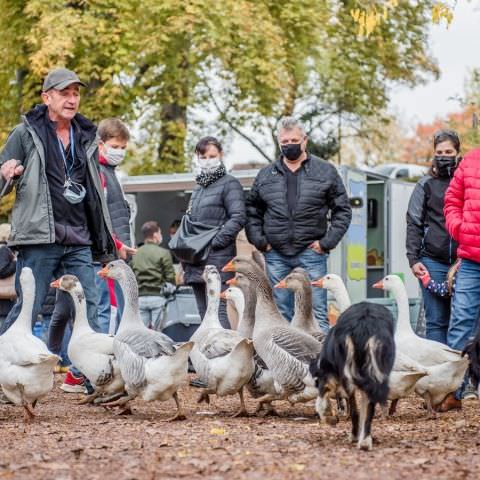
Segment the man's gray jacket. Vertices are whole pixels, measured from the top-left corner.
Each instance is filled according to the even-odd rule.
[[[12,225],[9,246],[17,246],[50,244],[55,242],[55,226],[51,198],[45,169],[46,164],[45,151],[42,141],[28,122],[26,116],[22,116],[22,123],[16,126],[10,134],[3,149],[0,153],[0,165],[11,159],[18,160],[24,168],[24,172],[16,182],[16,196],[12,213]],[[90,139],[84,146],[87,157],[87,164],[85,208],[87,215],[87,220],[92,242],[92,254],[95,261],[106,262],[112,260],[116,257],[115,245],[113,241],[111,223],[100,180],[98,162],[98,147],[96,139]],[[73,120],[81,123],[89,121],[78,113]],[[0,174],[0,191],[4,187],[6,180]],[[6,192],[12,191],[13,184]]]

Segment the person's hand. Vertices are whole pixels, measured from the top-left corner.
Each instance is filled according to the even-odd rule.
[[[129,255],[134,255],[137,253],[137,249],[135,248],[130,247],[124,244],[123,244],[121,248],[119,250],[119,255],[122,260],[126,260],[127,259]]]
[[[0,170],[3,177],[3,178],[7,181],[13,177],[18,176],[22,174],[24,170],[23,166],[18,164],[17,160],[13,159],[12,159],[3,163]]]
[[[418,262],[411,267],[412,272],[416,278],[420,279],[422,277],[428,272],[427,268],[420,262]]]
[[[313,242],[309,245],[309,249],[310,248],[315,251],[315,252],[319,254],[323,254],[324,253],[320,244],[318,240]]]
[[[272,246],[270,244],[266,244],[268,245],[266,246],[264,252],[265,250],[265,253],[270,251],[271,249],[272,251]]]

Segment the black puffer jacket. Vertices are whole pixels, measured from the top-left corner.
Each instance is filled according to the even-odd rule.
[[[112,224],[113,231],[116,237],[124,244],[131,247],[130,224],[130,208],[128,203],[124,196],[122,188],[116,176],[115,167],[101,163],[100,164],[100,171],[105,183],[104,187],[106,195],[107,204]]]
[[[192,221],[197,221],[214,226],[222,225],[223,226],[211,243],[211,251],[205,263],[193,265],[189,264],[183,264],[184,272],[184,283],[190,283],[203,282],[202,275],[204,266],[208,264],[216,266],[219,270],[236,255],[236,237],[245,225],[246,220],[244,194],[242,187],[238,180],[232,176],[227,174],[206,187],[197,186],[193,192],[190,202],[190,213]],[[222,281],[231,278],[231,274],[221,272]]]
[[[263,252],[268,244],[283,255],[293,256],[305,250],[312,242],[319,240],[322,249],[327,252],[333,249],[339,243],[349,226],[352,214],[347,194],[341,178],[333,165],[314,156],[309,156],[298,175],[297,199],[295,211],[291,214],[288,209],[286,180],[280,160],[262,169],[258,174],[246,201],[247,211],[247,239]]]
[[[407,223],[406,247],[408,260],[411,267],[420,260],[423,255],[448,265],[454,264],[456,257],[457,243],[451,238],[446,229],[443,210],[445,193],[450,183],[451,177],[440,177],[424,176],[416,185],[410,199],[406,218]]]

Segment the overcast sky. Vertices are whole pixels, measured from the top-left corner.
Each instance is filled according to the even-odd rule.
[[[431,81],[427,85],[413,89],[397,88],[392,91],[391,98],[391,108],[399,114],[404,124],[413,126],[419,123],[429,123],[437,117],[441,117],[449,112],[459,110],[459,103],[448,98],[463,95],[465,81],[468,76],[468,71],[475,67],[480,67],[480,2],[476,0],[458,0],[453,21],[448,30],[444,24],[431,27],[430,45],[433,56],[437,59],[440,69],[441,75],[438,81]],[[228,150],[226,157],[227,164],[242,162],[262,158],[251,146],[237,137]]]
[[[460,108],[459,103],[448,98],[458,95],[462,96],[464,92],[464,85],[468,75],[468,71],[475,67],[480,67],[479,49],[480,45],[480,3],[476,0],[458,0],[453,22],[447,30],[445,25],[432,26],[430,40],[431,50],[439,65],[441,74],[440,79],[414,89],[396,89],[391,96],[391,106],[406,120],[413,123],[428,122]]]

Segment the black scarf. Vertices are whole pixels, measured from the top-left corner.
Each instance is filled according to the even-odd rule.
[[[217,168],[211,171],[206,172],[202,172],[196,176],[195,180],[197,184],[203,187],[207,187],[211,184],[215,182],[226,174],[225,166],[221,163]]]

